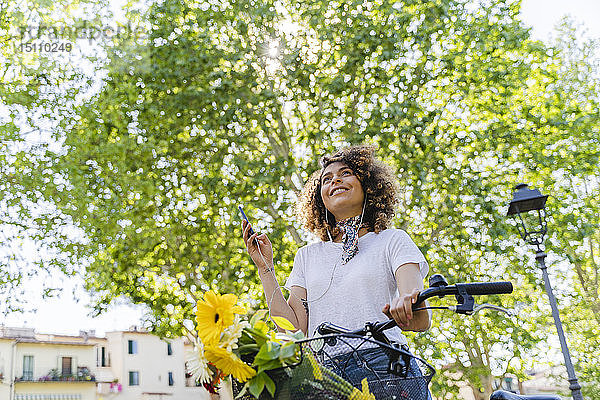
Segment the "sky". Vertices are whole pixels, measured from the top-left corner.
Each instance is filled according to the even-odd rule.
[[[600,38],[600,24],[597,23],[600,16],[600,0],[522,0],[522,6],[521,15],[525,23],[533,28],[532,33],[535,38],[543,40],[548,39],[554,27],[565,15],[569,15],[579,22],[583,23],[588,32],[589,36],[595,38]]]
[[[133,325],[141,325],[142,307],[123,304],[113,306],[109,311],[96,318],[91,318],[89,306],[90,298],[81,288],[81,282],[77,281],[66,282],[63,292],[60,296],[42,301],[38,298],[30,299],[30,306],[35,307],[37,312],[10,315],[4,319],[0,318],[0,324],[17,327],[30,327],[41,333],[49,333],[77,335],[82,330],[95,330],[97,336],[103,336],[107,331],[124,330]],[[589,37],[600,39],[600,24],[596,23],[600,15],[600,0],[522,0],[522,18],[525,23],[533,28],[531,33],[535,39],[548,40],[554,27],[564,15],[569,15],[584,25],[588,32]]]

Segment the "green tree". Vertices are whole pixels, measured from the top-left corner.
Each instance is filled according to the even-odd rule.
[[[59,290],[57,276],[63,273],[70,275],[75,271],[71,260],[62,250],[69,247],[75,237],[74,232],[55,229],[54,220],[63,218],[54,205],[44,202],[43,188],[49,175],[41,173],[52,161],[43,157],[56,138],[52,136],[52,128],[72,110],[71,106],[78,92],[78,83],[82,76],[69,62],[68,53],[55,54],[26,47],[33,44],[38,45],[56,28],[62,26],[73,18],[72,12],[79,2],[26,0],[18,2],[3,2],[0,6],[0,259],[0,295],[2,300],[0,310],[3,314],[24,310],[24,304],[21,300],[27,294],[38,295],[28,289],[34,278],[41,284],[42,296],[49,296]],[[73,37],[66,37],[53,40],[64,39],[61,43]]]
[[[61,218],[41,218],[46,235],[75,224],[85,239],[58,238],[64,254],[86,264],[87,288],[94,294],[98,313],[120,295],[149,308],[148,323],[158,335],[181,335],[193,319],[194,301],[209,288],[246,295],[253,306],[260,305],[260,283],[241,242],[237,205],[243,205],[259,230],[267,230],[275,248],[277,275],[282,279],[288,274],[297,248],[309,238],[293,218],[294,202],[303,183],[317,166],[318,156],[343,144],[368,142],[380,145],[380,154],[397,169],[404,193],[396,224],[410,232],[426,254],[434,273],[443,273],[452,281],[512,280],[518,289],[513,297],[493,297],[490,301],[510,307],[521,302],[528,317],[514,320],[490,312],[462,319],[438,314],[432,331],[414,337],[420,352],[444,369],[435,382],[435,392],[456,398],[458,381],[468,382],[478,399],[490,395],[495,379],[511,372],[521,377],[544,333],[548,318],[536,306],[541,289],[533,262],[524,263],[514,231],[508,231],[503,214],[513,185],[527,176],[542,180],[546,173],[528,145],[542,145],[537,131],[559,106],[551,86],[558,72],[543,45],[531,41],[518,18],[519,3],[506,1],[466,2],[449,0],[390,2],[259,2],[247,0],[216,3],[167,0],[128,10],[133,27],[144,27],[144,35],[119,36],[103,43],[107,62],[95,64],[103,85],[92,98],[54,118],[60,149],[44,148],[34,163],[25,151],[16,155],[29,180],[23,187],[58,209]],[[47,104],[65,105],[59,98]],[[563,133],[556,123],[554,135]]]
[[[567,284],[557,284],[559,302],[562,307],[561,316],[565,324],[571,351],[576,362],[575,368],[583,388],[584,397],[595,398],[600,392],[600,371],[597,365],[600,349],[597,334],[600,323],[600,292],[597,285],[600,268],[598,257],[600,250],[599,212],[600,168],[599,114],[600,110],[600,60],[597,41],[586,40],[581,28],[566,18],[558,28],[552,58],[552,65],[555,72],[546,97],[532,104],[530,120],[541,139],[531,144],[530,150],[537,167],[528,174],[531,180],[535,179],[551,196],[548,202],[550,214],[548,248],[554,255],[556,262],[554,274]]]

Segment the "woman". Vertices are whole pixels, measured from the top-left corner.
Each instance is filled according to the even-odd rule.
[[[310,177],[304,188],[298,206],[298,216],[305,228],[320,237],[321,241],[300,248],[296,255],[293,268],[285,286],[291,290],[287,301],[282,294],[274,275],[272,245],[265,234],[250,234],[250,225],[243,221],[243,237],[249,253],[258,268],[271,315],[284,317],[310,337],[314,335],[316,327],[325,321],[353,330],[363,327],[366,321],[373,322],[393,318],[399,326],[385,332],[390,341],[406,346],[407,341],[402,331],[424,331],[430,327],[430,314],[426,311],[412,312],[412,306],[416,301],[419,291],[423,289],[423,279],[428,271],[428,266],[421,252],[405,232],[390,227],[398,197],[396,180],[390,168],[374,157],[375,148],[371,146],[353,146],[321,159],[321,169]],[[387,360],[377,359],[382,369],[387,370]],[[353,372],[359,367],[355,368],[347,367]]]

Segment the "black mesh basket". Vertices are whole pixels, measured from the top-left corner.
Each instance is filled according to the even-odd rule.
[[[334,334],[315,338],[302,340],[297,342],[301,347],[301,362],[295,366],[272,370],[267,372],[276,384],[277,390],[273,398],[265,388],[259,400],[348,400],[357,390],[361,392],[367,388],[378,400],[406,399],[417,400],[428,400],[432,398],[427,387],[435,372],[429,364],[402,348],[388,345],[365,337],[346,334]],[[233,381],[234,395],[238,396],[244,385]],[[238,399],[248,400],[255,399],[248,392]]]

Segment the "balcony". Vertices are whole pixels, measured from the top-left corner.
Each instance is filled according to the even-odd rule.
[[[58,369],[53,369],[49,371],[46,375],[39,377],[34,377],[32,372],[28,371],[24,372],[23,376],[15,378],[15,382],[95,382],[96,380],[95,376],[91,374],[87,367],[79,367],[77,370],[77,374],[64,374],[60,373]]]
[[[16,377],[15,380],[16,383],[21,382],[96,382],[95,376],[78,377],[73,375],[69,376],[51,377],[47,375],[40,377],[36,378],[22,377]]]

